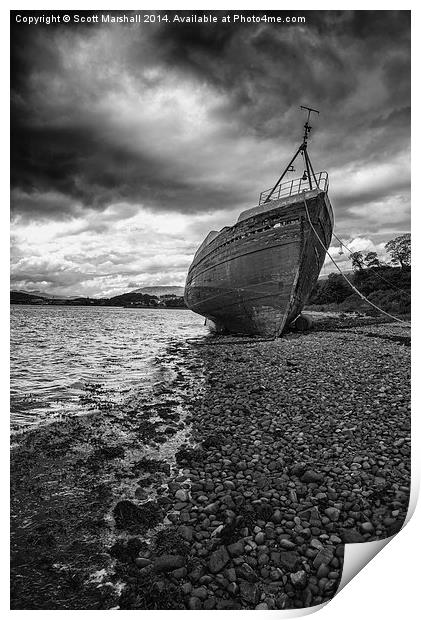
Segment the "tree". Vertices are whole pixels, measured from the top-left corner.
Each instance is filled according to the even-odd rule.
[[[320,293],[321,303],[340,303],[353,292],[352,290],[341,274],[330,273]]]
[[[411,262],[411,237],[410,233],[407,233],[387,242],[385,246],[386,251],[391,255],[392,264],[399,264],[403,269],[410,266]]]
[[[363,269],[364,267],[364,260],[363,255],[361,251],[356,251],[352,253],[351,252],[350,256],[352,263],[352,267],[354,271],[358,271]]]
[[[364,262],[367,267],[370,268],[380,267],[380,262],[378,256],[376,252],[371,251],[371,252],[366,253],[365,257],[364,258]]]

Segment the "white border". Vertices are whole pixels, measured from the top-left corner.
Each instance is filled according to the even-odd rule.
[[[353,579],[351,583],[318,613],[318,617],[325,620],[354,620],[356,614],[363,618],[377,617],[386,619],[399,617],[406,620],[418,617],[419,553],[416,543],[419,539],[421,519],[419,508],[403,531]],[[420,52],[420,25],[415,2],[320,2],[300,2],[297,7],[291,2],[285,5],[270,0],[263,5],[266,10],[397,10],[412,10],[412,40],[413,48],[412,61],[413,113],[420,109],[418,77]],[[173,5],[169,2],[138,2],[128,1],[120,6],[105,0],[90,2],[83,10],[117,9],[154,10],[164,9],[205,10],[263,10],[256,1],[230,2],[206,2],[180,1]],[[2,99],[3,117],[9,119],[9,99],[7,94],[9,79],[9,10],[36,10],[37,6],[45,10],[82,10],[80,3],[66,2],[53,2],[46,0],[41,3],[26,2],[8,3],[0,9],[1,21],[1,61],[3,80],[6,86]],[[9,359],[7,346],[9,318],[8,304],[3,302],[1,309],[2,341],[4,353],[1,359],[2,376],[6,377],[1,395],[3,434],[5,446],[2,452],[4,460],[3,472],[8,472],[8,417],[5,412],[9,410],[7,394]],[[412,502],[418,493],[420,468],[419,429],[417,405],[419,401],[418,381],[414,381],[412,428],[413,441],[412,458]],[[8,558],[7,548],[3,547],[2,584],[3,589],[2,608],[16,619],[33,612],[47,616],[60,614],[79,615],[93,612],[22,611],[8,612],[9,595]],[[4,204],[1,213],[1,234],[5,236],[0,245],[2,289],[8,297],[9,284],[8,277],[9,254],[8,225],[7,209]],[[419,254],[417,239],[420,205],[416,204],[412,212],[414,236],[413,263],[417,274]],[[9,140],[4,140],[5,145],[1,170],[3,190],[9,187]],[[419,157],[417,146],[419,134],[419,122],[415,118],[412,129],[413,143],[416,151],[413,158],[413,169],[418,171]],[[8,491],[3,489],[2,531],[9,531],[7,503]],[[153,613],[154,618],[170,614],[172,618],[195,612],[166,612],[162,611]],[[134,612],[107,612],[127,615],[150,617],[147,611]],[[418,287],[413,288],[413,308],[419,308]],[[414,328],[415,345],[413,351],[418,350],[419,330],[415,323]],[[285,612],[246,612],[253,615],[263,613],[285,617]],[[418,356],[414,355],[413,376],[418,377]],[[217,612],[231,617],[245,612]],[[213,612],[196,612],[196,615],[210,614]],[[3,131],[8,132],[3,119]],[[419,174],[414,174],[416,182]]]

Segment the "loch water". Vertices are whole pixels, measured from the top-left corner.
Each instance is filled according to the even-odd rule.
[[[183,309],[155,309],[87,306],[13,305],[11,309],[11,430],[15,432],[52,421],[63,416],[82,415],[86,411],[87,394],[93,390],[106,402],[118,404],[132,392],[147,388],[157,377],[160,368],[157,363],[169,344],[207,335],[203,317]]]

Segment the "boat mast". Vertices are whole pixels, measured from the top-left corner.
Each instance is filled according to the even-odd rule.
[[[307,177],[309,182],[310,190],[313,189],[311,175],[312,172],[316,187],[318,187],[317,180],[308,154],[307,147],[310,132],[312,128],[309,123],[311,113],[314,112],[320,114],[318,110],[305,106],[299,106],[308,111],[307,119],[304,125],[304,131],[303,140],[301,144],[291,160],[286,167],[264,202],[265,203],[269,202],[271,197],[299,154],[302,153],[306,165]]]

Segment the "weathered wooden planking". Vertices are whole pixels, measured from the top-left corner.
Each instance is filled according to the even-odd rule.
[[[266,210],[259,210],[253,215],[222,231],[208,243],[201,246],[197,252],[188,273],[185,291],[185,300],[189,308],[213,321],[217,328],[231,332],[275,336],[281,334],[285,327],[298,316],[316,282],[325,257],[325,252],[309,224],[302,196],[297,194],[293,199],[273,201]],[[306,194],[307,204],[313,225],[327,248],[330,242],[333,224],[333,214],[327,195],[319,190]]]

